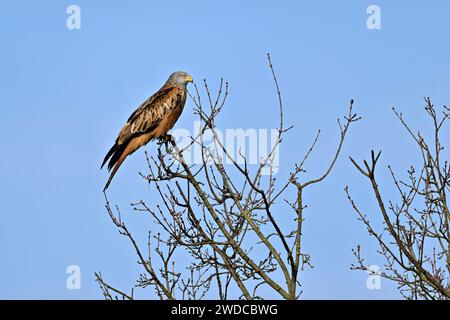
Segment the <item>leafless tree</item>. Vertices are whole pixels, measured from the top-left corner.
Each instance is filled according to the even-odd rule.
[[[148,234],[147,253],[142,251],[124,222],[119,210],[114,210],[106,198],[106,208],[118,231],[129,239],[144,270],[135,287],[153,287],[159,299],[201,299],[205,297],[212,299],[262,299],[261,288],[265,287],[273,290],[283,299],[298,299],[301,292],[301,280],[299,274],[305,266],[310,265],[310,256],[302,250],[302,232],[305,206],[303,196],[305,190],[323,181],[331,172],[338,158],[350,125],[360,119],[353,111],[353,101],[350,102],[348,114],[342,122],[338,120],[340,129],[337,147],[323,173],[314,179],[303,181],[300,176],[305,171],[304,166],[318,141],[320,130],[304,156],[300,157],[286,181],[279,183],[274,174],[274,157],[286,133],[291,127],[286,127],[284,122],[282,97],[269,54],[268,56],[269,67],[272,74],[278,100],[279,121],[276,140],[267,155],[255,166],[251,165],[241,149],[237,157],[224,145],[217,128],[216,121],[225,104],[228,94],[228,84],[221,80],[217,95],[211,94],[208,84],[204,80],[204,97],[195,85],[195,95],[190,95],[195,106],[194,110],[201,123],[199,134],[193,137],[187,146],[179,146],[172,137],[168,142],[161,142],[156,157],[147,156],[148,174],[141,174],[161,200],[161,204],[153,207],[143,200],[131,205],[133,209],[151,216],[153,223]],[[99,272],[96,277],[106,299],[118,298],[133,299],[133,292],[128,294],[107,284]],[[189,164],[184,155],[193,145],[201,149],[201,163]],[[293,202],[284,198],[289,189],[294,193]],[[212,137],[212,143],[206,142],[205,135]]]
[[[351,197],[348,187],[345,189],[349,200],[359,218],[366,227],[370,235],[376,239],[380,253],[386,261],[385,271],[381,271],[380,276],[396,282],[400,292],[407,299],[450,299],[450,233],[449,226],[450,216],[447,195],[450,188],[450,163],[445,159],[444,144],[448,139],[442,139],[442,134],[449,118],[449,108],[444,106],[442,112],[438,112],[429,98],[425,98],[425,110],[433,126],[433,133],[429,141],[419,132],[415,133],[407,123],[402,114],[392,109],[417,146],[421,157],[420,165],[408,168],[406,179],[398,179],[392,168],[388,167],[393,183],[399,195],[399,203],[383,200],[375,173],[376,168],[381,152],[376,154],[372,151],[370,161],[363,161],[363,165],[358,164],[354,159],[349,158],[359,172],[369,180],[374,193],[377,206],[382,218],[383,230],[376,230],[372,221],[360,210]],[[351,269],[371,271],[361,254],[359,245],[353,252],[356,258],[356,262]]]

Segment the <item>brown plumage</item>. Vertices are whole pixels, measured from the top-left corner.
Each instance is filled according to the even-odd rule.
[[[121,130],[114,144],[105,157],[101,167],[102,168],[109,159],[107,168],[111,173],[103,191],[107,189],[112,179],[126,157],[153,139],[165,137],[167,133],[173,126],[179,117],[183,109],[186,100],[187,92],[187,84],[192,81],[192,77],[188,74],[184,72],[176,72],[171,75],[162,88],[143,103],[132,113],[127,122]]]

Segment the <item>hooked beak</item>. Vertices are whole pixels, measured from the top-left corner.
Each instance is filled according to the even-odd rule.
[[[192,84],[193,80],[192,76],[188,75],[185,77],[185,79],[187,82],[191,82]]]

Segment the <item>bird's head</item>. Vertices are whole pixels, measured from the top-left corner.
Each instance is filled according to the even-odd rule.
[[[186,86],[189,82],[193,82],[193,80],[192,76],[185,72],[181,71],[177,71],[177,72],[172,73],[167,81],[167,83],[170,83],[176,85],[182,85]]]

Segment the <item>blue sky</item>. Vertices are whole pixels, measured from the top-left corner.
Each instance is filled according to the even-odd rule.
[[[381,290],[367,290],[366,285],[367,274],[348,270],[352,261],[351,247],[361,243],[370,263],[382,265],[383,261],[374,253],[376,248],[347,202],[343,188],[349,185],[356,199],[374,220],[378,218],[367,181],[358,175],[347,159],[348,154],[359,159],[368,156],[371,148],[383,150],[379,174],[385,198],[396,200],[388,179],[387,164],[402,173],[417,158],[414,147],[391,111],[394,106],[404,112],[414,128],[429,128],[424,121],[423,96],[430,96],[437,106],[449,103],[450,3],[446,1],[266,1],[226,2],[200,1],[132,1],[4,1],[0,2],[0,97],[1,109],[0,208],[1,212],[0,235],[0,298],[59,298],[63,299],[102,298],[92,273],[99,270],[116,286],[126,289],[132,286],[139,270],[128,242],[117,233],[105,212],[102,190],[108,173],[99,170],[100,163],[127,117],[140,103],[160,87],[170,73],[180,69],[187,71],[197,80],[207,78],[214,89],[221,76],[230,82],[230,98],[219,122],[222,128],[275,128],[276,98],[265,54],[271,52],[283,95],[287,122],[296,126],[289,133],[280,151],[280,177],[286,176],[312,140],[317,128],[323,129],[320,144],[307,167],[310,175],[319,174],[329,160],[337,141],[337,117],[345,113],[350,98],[355,99],[355,109],[364,118],[351,129],[340,159],[328,180],[305,194],[307,207],[304,236],[305,250],[311,254],[315,268],[302,273],[304,298],[372,299],[400,298],[394,286],[383,280]],[[151,202],[157,195],[146,186],[137,173],[146,166],[143,150],[132,156],[119,171],[109,191],[110,200],[122,208],[131,227],[139,228],[148,218],[129,212],[129,203],[142,198]],[[81,266],[82,290],[67,290],[66,285],[66,267],[73,264]],[[66,29],[66,7],[75,3],[81,7],[81,30]],[[368,30],[366,9],[371,3],[381,7],[382,30]],[[192,102],[188,102],[176,128],[193,128]]]

